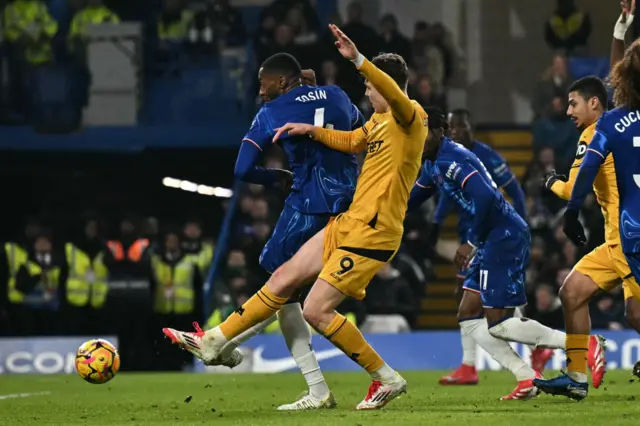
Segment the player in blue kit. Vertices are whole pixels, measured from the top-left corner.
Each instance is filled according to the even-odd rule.
[[[485,167],[498,187],[504,190],[513,201],[513,205],[516,211],[521,217],[525,218],[526,214],[524,193],[515,176],[511,171],[505,159],[490,147],[474,138],[470,111],[463,109],[457,109],[448,114],[449,131],[451,139],[460,144],[475,154]],[[461,332],[461,341],[463,352],[462,365],[451,374],[440,378],[439,383],[443,385],[463,385],[478,384],[478,375],[475,367],[476,357],[476,343],[471,337]],[[434,218],[434,224],[432,228],[432,244],[437,242],[440,226],[451,210],[457,210],[459,217],[457,228],[461,246],[468,240],[467,235],[473,219],[464,209],[457,208],[455,201],[445,193],[441,191]],[[466,274],[464,270],[459,270],[457,276],[458,288],[462,287]],[[532,354],[544,355],[544,351],[536,351]],[[542,359],[537,363],[543,365],[547,361]]]
[[[464,291],[458,314],[461,329],[502,365],[516,376],[519,383],[512,393],[501,399],[506,400],[526,400],[538,394],[532,379],[541,376],[525,363],[509,346],[509,341],[549,348],[564,348],[565,333],[553,330],[527,318],[513,318],[515,308],[526,304],[524,275],[529,256],[530,233],[526,223],[505,199],[483,164],[473,153],[444,136],[445,119],[441,112],[427,109],[429,117],[429,134],[425,147],[425,161],[420,175],[412,191],[409,203],[409,210],[417,208],[427,199],[439,190],[445,193],[472,217],[467,241],[456,251],[455,262],[461,268],[469,268],[463,287],[473,291]]]
[[[276,129],[289,122],[298,122],[347,131],[363,125],[365,119],[342,90],[335,86],[319,86],[302,84],[302,80],[315,80],[308,70],[302,71],[297,60],[289,54],[279,53],[265,60],[259,72],[260,93],[265,103],[255,117],[249,130],[243,139],[235,167],[235,177],[244,181],[268,186],[290,182],[291,191],[272,235],[261,253],[260,264],[267,272],[272,273],[293,256],[303,244],[327,225],[332,217],[347,210],[352,200],[358,173],[356,156],[335,151],[304,136],[281,138],[281,145],[288,159],[291,171],[264,168],[256,165],[263,153],[270,147]],[[293,403],[280,406],[278,410],[300,410],[336,407],[336,402],[325,381],[311,346],[311,333],[302,313],[298,297],[294,297],[278,312],[277,317],[288,347],[309,386],[309,392]],[[236,348],[242,343],[260,332],[277,318],[274,314],[270,319],[253,327],[226,344],[221,353],[221,364],[232,367],[242,362],[242,353]],[[199,350],[185,343],[173,329],[163,329],[166,335],[200,358]]]
[[[625,52],[623,59],[614,65],[609,79],[614,88],[613,99],[616,108],[603,114],[596,124],[594,135],[579,170],[564,217],[564,232],[576,245],[583,245],[586,241],[584,230],[578,219],[580,209],[591,189],[602,164],[609,155],[613,155],[613,160],[619,197],[619,225],[622,249],[632,276],[640,284],[640,41],[636,40]],[[579,400],[585,398],[588,393],[588,383],[585,379],[568,372],[550,380],[537,381],[536,385],[545,392],[556,395],[562,395]],[[586,356],[581,343],[574,347],[566,347],[567,363],[580,362]],[[633,374],[638,372],[637,363]]]

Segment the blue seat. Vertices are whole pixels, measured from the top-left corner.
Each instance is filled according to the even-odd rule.
[[[606,78],[609,73],[609,57],[572,57],[568,59],[570,73],[573,79],[577,79],[591,75],[595,75],[601,78]]]

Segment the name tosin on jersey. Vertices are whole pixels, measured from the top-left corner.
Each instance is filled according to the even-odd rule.
[[[326,91],[322,90],[316,90],[308,92],[306,95],[302,95],[295,98],[295,101],[302,102],[304,103],[314,101],[321,100],[325,100],[327,99],[327,95]]]
[[[634,123],[640,121],[640,111],[632,111],[628,113],[625,117],[623,117],[616,123],[614,127],[619,133],[623,133],[629,127]]]

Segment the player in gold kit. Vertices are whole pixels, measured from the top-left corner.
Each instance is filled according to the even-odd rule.
[[[315,282],[304,304],[304,317],[311,325],[370,374],[373,381],[364,400],[358,404],[357,409],[378,409],[406,391],[406,381],[385,362],[366,341],[358,329],[335,310],[346,296],[362,299],[369,281],[395,254],[400,246],[409,195],[421,164],[421,157],[428,130],[427,115],[419,104],[407,97],[408,69],[403,57],[395,54],[381,54],[369,61],[360,54],[351,40],[336,25],[330,25],[339,52],[353,63],[366,79],[367,93],[376,112],[363,127],[351,132],[326,129],[306,124],[287,124],[279,129],[273,139],[307,135],[333,149],[349,153],[367,153],[357,184],[353,202],[345,213],[337,216],[325,229],[306,242],[293,258],[277,269],[263,288],[218,327],[203,333],[185,332],[170,330],[176,342],[209,364],[218,363],[222,347],[231,339],[277,312],[298,287]]]

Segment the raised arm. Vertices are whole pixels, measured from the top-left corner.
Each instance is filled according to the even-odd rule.
[[[622,9],[621,14],[616,23],[614,29],[610,57],[610,65],[611,69],[623,58],[625,47],[625,37],[627,29],[630,27],[634,19],[635,9],[635,0],[623,0],[621,3]]]
[[[394,116],[402,126],[406,126],[412,124],[414,120],[415,109],[413,104],[406,94],[391,77],[378,68],[360,53],[355,45],[336,25],[331,24],[328,26],[336,39],[335,44],[342,56],[352,61],[362,74],[388,103]]]

